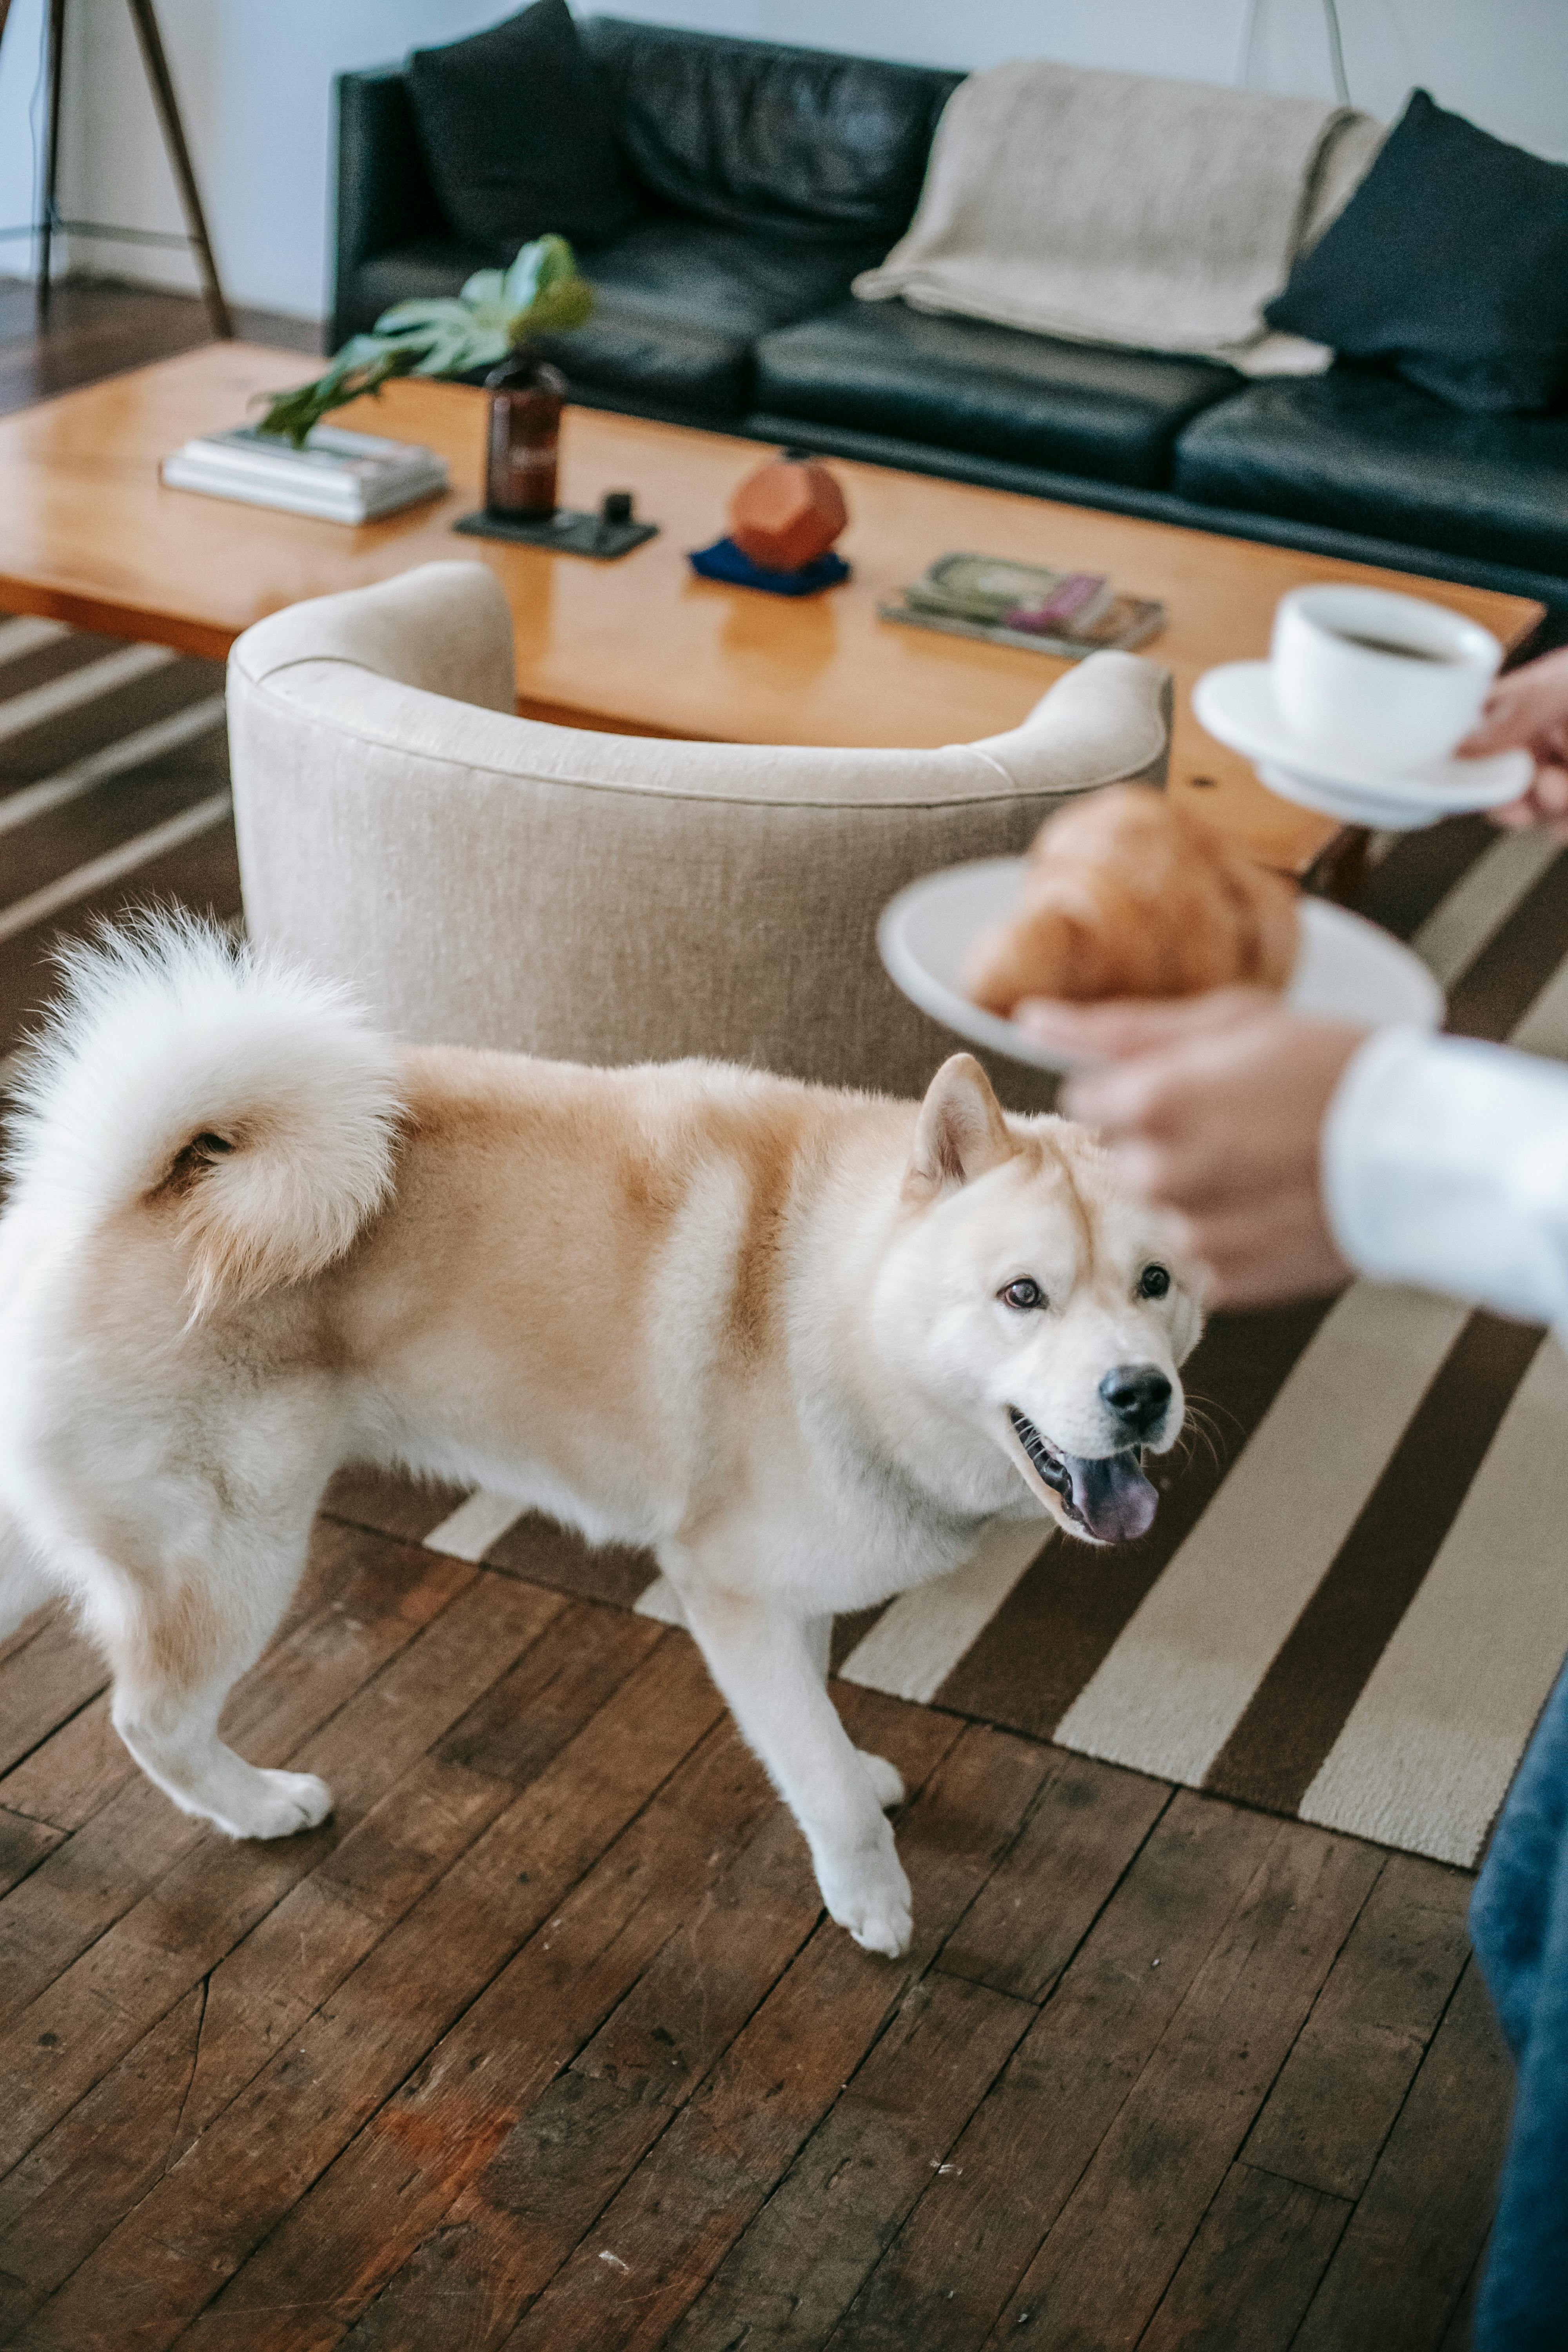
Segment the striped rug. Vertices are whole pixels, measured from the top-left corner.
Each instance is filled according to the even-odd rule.
[[[0,620],[0,1071],[55,984],[48,952],[62,939],[82,934],[96,918],[154,900],[184,903],[226,919],[238,917],[240,899],[229,800],[220,666],[174,655],[164,648],[90,636],[42,618]]]
[[[1109,1555],[1017,1528],[996,1530],[958,1574],[839,1625],[836,1670],[851,1682],[1034,1735],[1090,1755],[1451,1863],[1475,1860],[1568,1643],[1568,1362],[1542,1333],[1415,1293],[1357,1283],[1334,1302],[1215,1321],[1188,1369],[1199,1428],[1170,1464],[1155,1528],[1137,1546]],[[0,625],[0,1052],[6,1052],[51,987],[47,947],[100,914],[157,898],[236,917],[240,903],[226,791],[219,674],[213,666],[19,620]],[[1387,845],[1371,873],[1364,910],[1414,945],[1445,982],[1456,1030],[1568,1059],[1568,853],[1465,819]],[[679,1607],[646,1553],[595,1550],[508,1499],[347,1472],[328,1495],[330,1512],[608,1604],[675,1619]]]

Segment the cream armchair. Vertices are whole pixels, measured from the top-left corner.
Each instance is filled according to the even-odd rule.
[[[247,919],[254,935],[352,982],[376,1017],[409,1039],[471,1043],[602,1065],[695,1054],[731,1058],[817,1080],[918,1093],[954,1041],[897,993],[879,965],[873,935],[880,908],[910,878],[959,860],[1020,851],[1058,799],[1121,777],[1164,781],[1170,695],[1165,673],[1131,655],[1098,654],[1058,680],[1018,729],[975,743],[918,751],[726,745],[593,734],[516,716],[510,621],[500,585],[483,565],[449,562],[280,612],[243,634],[230,656],[227,709]],[[1012,1100],[1031,1100],[1024,1072],[1003,1073]]]

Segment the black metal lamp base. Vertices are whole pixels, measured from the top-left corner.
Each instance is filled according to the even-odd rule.
[[[658,534],[658,526],[641,520],[605,520],[602,514],[562,508],[549,517],[533,520],[513,519],[481,509],[458,520],[452,527],[457,533],[514,542],[603,560],[617,559]]]

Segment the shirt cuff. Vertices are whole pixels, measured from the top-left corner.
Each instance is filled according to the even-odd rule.
[[[1348,1064],[1325,1120],[1321,1147],[1324,1203],[1335,1241],[1349,1263],[1375,1278],[1409,1282],[1521,1318],[1562,1324],[1568,1317],[1568,1069],[1517,1052],[1405,1027],[1374,1032]]]

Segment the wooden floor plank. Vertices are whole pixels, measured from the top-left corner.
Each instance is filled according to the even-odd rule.
[[[357,2351],[421,2339],[432,2327],[457,2328],[475,2349],[501,2341],[527,2299],[542,2288],[677,2110],[695,2090],[816,1927],[822,1907],[804,1842],[786,1811],[775,1807],[710,1890],[692,1921],[679,1926],[655,1961],[567,2069],[522,2116],[480,2175],[451,2207],[438,2233],[391,2286],[349,2339]],[[846,1710],[858,1738],[886,1740],[913,1794],[960,1735],[952,1721],[889,1717],[851,1697]],[[733,1829],[720,1831],[733,1848]]]
[[[1377,1878],[1381,1859],[1374,1850],[1287,1822],[1277,1834],[1233,1919],[1204,1964],[1091,2161],[996,2323],[998,2335],[1020,2332],[1045,2314],[1043,2337],[1056,2352],[1100,2352],[1138,2343]]]
[[[1020,1826],[1047,1766],[1035,1745],[971,1726],[909,1811],[900,1844],[915,1891],[914,1942],[907,1958],[891,1964],[860,1952],[842,1932],[825,1922],[718,2065],[597,2221],[591,2233],[505,2341],[523,2352],[569,2344],[586,2352],[638,2352],[661,2344],[830,2107]]]
[[[670,2352],[727,2352],[742,2343],[754,2352],[814,2352],[827,2337],[918,2196],[949,2160],[953,2141],[1036,2013],[1032,2004],[935,1970],[914,1987],[887,2032],[668,2340]]]
[[[542,1931],[525,1945],[389,2108],[384,2111],[190,2335],[191,2345],[243,2345],[251,2352],[333,2344],[381,2285],[438,2224],[552,2078],[614,2011],[670,1935],[710,1900],[713,1885],[759,1824],[776,1810],[761,1770],[725,1721],[602,1859]],[[663,1637],[708,1708],[701,1717],[687,1698],[686,1713],[702,1725],[718,1724],[723,1712],[688,1637]],[[947,1722],[928,1736],[945,1748],[959,1730]],[[282,2326],[272,2316],[287,2294],[290,2319]]]
[[[0,2158],[10,2165],[76,2102],[193,1983],[215,1969],[308,1876],[350,1894],[380,1857],[386,1884],[379,1899],[395,1902],[399,1874],[394,1867],[399,1807],[412,1803],[431,1769],[424,1755],[432,1723],[460,1710],[478,1672],[500,1671],[505,1654],[534,1643],[562,1605],[551,1595],[460,1586],[452,1564],[432,1560],[427,1583],[433,1598],[458,1587],[459,1617],[451,1639],[404,1649],[391,1689],[363,1692],[294,1760],[329,1779],[338,1800],[333,1818],[311,1833],[262,1844],[205,1837],[16,2018],[4,2046],[11,2097],[0,2137]],[[230,2011],[221,1994],[210,2020],[214,2061]],[[470,1664],[466,1688],[448,1696],[453,1649]],[[360,1897],[361,1936],[376,1913],[369,1894]],[[454,1781],[454,1813],[470,1806]],[[292,1981],[310,1976],[302,1957]]]
[[[7,1772],[87,1704],[107,1681],[101,1655],[83,1637],[65,1609],[52,1612],[25,1648],[0,1665],[0,1773]]]
[[[477,1572],[411,1547],[392,1547],[383,1538],[322,1523],[314,1541],[345,1559],[354,1572],[343,1594],[273,1649],[237,1688],[224,1719],[225,1735],[255,1762],[282,1764]],[[176,1810],[164,1793],[130,1768],[110,1801],[0,1904],[0,2027],[37,1997],[200,1841],[205,1843],[216,1869],[226,1868],[226,1841]],[[0,2109],[0,2169],[9,2159],[11,2115]],[[0,1783],[0,1801],[28,1811],[5,1783]]]
[[[1467,1968],[1296,2339],[1292,2352],[1434,2352],[1442,2344],[1485,2242],[1511,2095],[1511,2069],[1474,1960]]]
[[[467,1490],[456,1485],[420,1480],[357,1463],[339,1470],[329,1484],[321,1507],[325,1515],[413,1541],[419,1541],[462,1501]]]
[[[65,1832],[0,1807],[0,1895],[4,1895],[23,1880],[63,1841]]]
[[[101,2143],[132,2139],[145,2105],[143,2086],[149,2050],[159,2045],[168,2020],[161,2021],[0,2186],[0,2266],[38,2303],[90,2253],[161,2171],[198,2151],[198,2135],[214,2102],[242,2088],[265,2061],[268,2042],[257,2033],[255,2012],[213,1998],[226,1973],[222,1967],[205,1983],[197,1982],[168,2015],[183,2014],[189,2000],[201,1998],[200,2026],[189,2055],[178,2118],[172,2120],[154,2172],[128,2189],[112,2168],[100,2168],[93,2153]],[[322,1867],[273,1911],[250,1940],[272,1958],[280,1945],[298,1960],[293,2003],[270,2003],[268,2011],[317,2007],[353,1966],[515,1796],[511,1786],[422,1758]],[[344,1880],[374,1889],[374,1912],[361,1907]]]
[[[1170,1788],[1163,1782],[1057,1750],[1051,1770],[1022,1835],[976,1898],[940,1955],[940,1968],[1037,2003],[1045,1998],[1170,1801]]]
[[[1391,1855],[1247,2138],[1242,2154],[1248,2164],[1352,2201],[1361,2195],[1468,1956],[1466,1914],[1473,1883],[1469,1875],[1413,1856]]]
[[[691,1926],[679,1928],[623,2003],[570,2066],[550,2083],[347,2339],[354,2352],[371,2352],[453,2334],[474,2352],[502,2341],[523,2306],[549,2280],[813,1930],[821,1910],[802,1840],[784,1810],[774,1809],[701,1905]]]
[[[466,1703],[476,1686],[502,1671],[510,1651],[556,1612],[545,1596],[522,1597],[505,1580],[479,1578],[338,1718],[333,1729],[340,1753],[312,1757],[331,1769],[340,1764],[338,1811],[315,1866],[214,1969],[205,1982],[202,2031],[183,2103],[184,2137],[192,2139],[253,2075],[489,1816],[512,1800],[512,1787],[436,1766],[417,1752]],[[79,2151],[103,2129],[132,2128],[146,2042],[138,2043],[0,2186],[0,2264],[9,2238],[19,2235],[24,2255],[10,2265],[45,2293],[73,2265],[47,2273],[32,2251],[36,2234],[53,2239],[41,2216],[62,2204],[69,2209],[69,2241],[77,2262],[121,2218],[112,2175],[100,2179],[85,2162],[85,2188],[78,2185]],[[369,1801],[412,1753],[415,1764],[375,1805]],[[356,1748],[361,1761],[357,1775],[348,1760]]]
[[[34,2200],[26,2233],[0,2252],[0,2336],[9,2342],[36,2307],[48,2284],[69,2272],[102,2232],[97,2218],[104,2212],[123,2213],[153,2186],[164,2168],[177,2133],[201,2030],[204,2002],[202,1985],[195,1985],[138,2045],[129,2076],[102,2085],[83,2103],[72,2121],[68,2149],[61,2145],[49,2192]]]
[[[721,1706],[690,1642],[664,1633],[615,1696],[335,1991],[331,2000],[204,2134],[198,2155],[168,2174],[32,2322],[37,2342],[84,2352],[168,2345],[183,2331],[263,2239],[268,2242],[250,2308],[238,2298],[188,2330],[190,2340],[296,2348],[311,2340],[312,2305],[325,2312],[353,2283],[347,2248],[372,2258],[395,2233],[401,2190],[432,2137],[421,2105],[441,2089],[456,2108],[450,2142],[479,2166],[515,2116],[505,2068],[488,2067],[482,2034],[475,2051],[472,2003],[522,1945],[551,1954],[552,1913],[585,1872],[611,1893],[627,1873],[608,1849],[718,1718]],[[509,2020],[515,2039],[544,2041],[548,2073],[571,2051],[555,2053],[554,1969],[523,1988],[523,2012]],[[350,2142],[385,2163],[338,2175],[349,2192],[338,2229],[309,2190]],[[599,1935],[626,1937],[647,1886],[646,1864]],[[562,1954],[563,1995],[581,1978],[581,1955]],[[463,2011],[470,2040],[444,2049],[441,2041]],[[606,1639],[623,1620],[593,1611]]]
[[[858,2295],[831,2343],[864,2352],[970,2352],[982,2344],[1097,2149],[1279,1834],[1279,1823],[1182,1790],[1175,1795],[1010,2063],[951,2151],[952,2172],[937,2175]]]
[[[1342,2200],[1237,2162],[1228,2172],[1146,2330],[1137,2339],[1139,2352],[1278,2352],[1289,2344],[1339,2240],[1352,2208]]]

